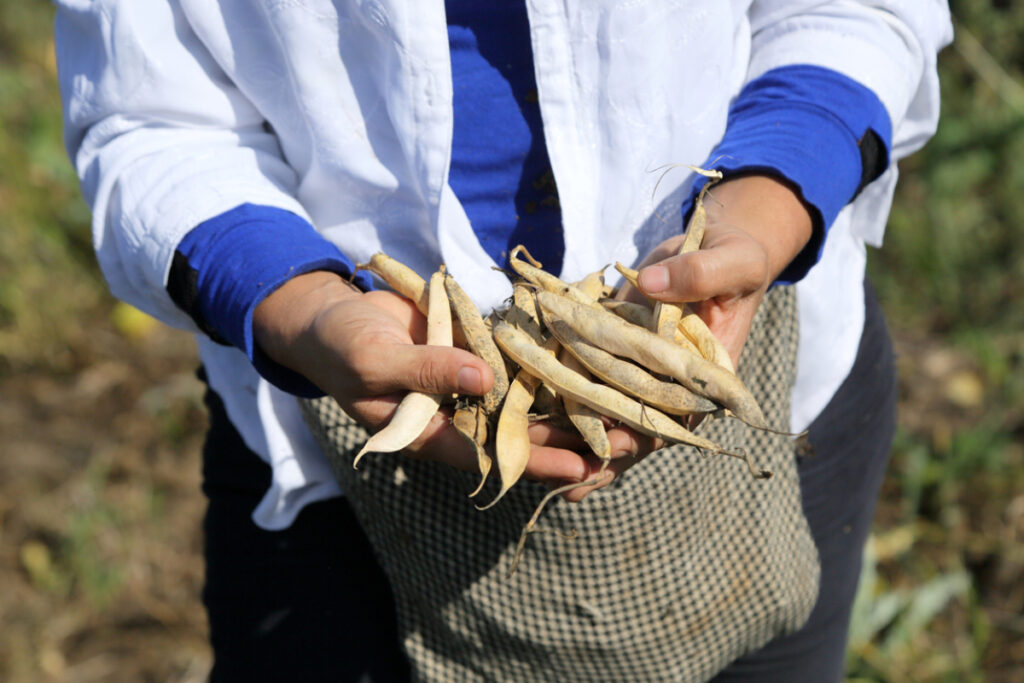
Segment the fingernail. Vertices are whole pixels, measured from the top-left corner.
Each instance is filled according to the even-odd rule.
[[[482,384],[482,374],[477,368],[466,366],[460,369],[457,379],[460,393],[464,393],[478,395],[483,393]]]
[[[650,293],[655,293],[660,292],[668,288],[669,284],[669,276],[667,268],[660,266],[654,266],[643,269],[640,273],[638,278],[641,288]]]

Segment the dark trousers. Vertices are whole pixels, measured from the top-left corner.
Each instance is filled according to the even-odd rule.
[[[762,649],[735,662],[713,680],[717,683],[753,682],[764,683],[824,683],[843,680],[848,626],[859,577],[863,547],[870,531],[878,494],[882,483],[895,430],[897,389],[892,345],[881,309],[869,285],[865,285],[866,317],[864,330],[853,369],[834,397],[810,427],[808,437],[814,456],[801,458],[798,466],[804,510],[820,555],[822,572],[819,598],[806,625],[796,633],[775,640]]]
[[[307,506],[288,530],[273,532],[257,529],[249,516],[270,484],[270,469],[248,450],[226,416],[218,396],[207,391],[211,427],[204,450],[204,490],[210,501],[205,521],[207,577],[203,598],[208,610],[215,660],[212,681],[320,681],[381,683],[408,679],[408,665],[398,645],[393,600],[387,583],[349,506],[340,498]],[[842,680],[850,609],[857,586],[863,545],[869,533],[895,427],[896,384],[892,350],[882,313],[870,289],[866,286],[867,313],[864,332],[853,371],[810,429],[808,439],[815,454],[799,461],[803,505],[822,561],[821,594],[806,626],[729,665],[714,681],[817,683]]]
[[[206,398],[211,426],[204,449],[203,488],[210,502],[204,519],[206,571],[203,599],[208,612],[214,660],[211,682],[316,681],[383,683],[408,680],[408,666],[399,646],[393,600],[387,580],[375,562],[370,545],[345,500],[338,498],[307,505],[288,529],[274,532],[262,530],[254,525],[250,515],[270,484],[270,469],[244,443],[230,422],[217,395],[208,390]]]

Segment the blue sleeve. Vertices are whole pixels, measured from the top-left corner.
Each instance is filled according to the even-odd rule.
[[[806,64],[776,68],[750,82],[737,97],[730,108],[725,135],[705,163],[705,167],[722,171],[726,177],[754,173],[771,175],[786,181],[798,194],[811,213],[813,232],[811,241],[778,278],[777,284],[790,284],[801,279],[819,259],[827,232],[842,208],[887,168],[892,135],[889,115],[875,93],[853,80],[829,69]],[[708,180],[699,177],[683,209],[683,216],[689,215],[694,198]]]
[[[286,210],[265,206],[244,204],[195,226],[181,241],[174,257],[167,289],[173,300],[192,317],[200,328],[216,341],[232,345],[244,351],[258,372],[275,386],[299,396],[312,397],[323,395],[322,391],[301,375],[269,359],[253,342],[252,319],[256,306],[286,281],[298,275],[316,270],[329,270],[348,278],[355,269],[353,264],[335,245],[324,238],[304,219]],[[354,284],[365,290],[372,289],[372,282],[367,273],[359,273]]]

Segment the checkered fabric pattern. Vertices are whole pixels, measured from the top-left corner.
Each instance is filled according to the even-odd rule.
[[[705,456],[688,447],[673,447],[651,454],[608,487],[575,504],[559,499],[547,507],[538,524],[549,530],[579,531],[575,541],[556,533],[531,533],[517,573],[507,576],[520,533],[547,489],[532,482],[519,482],[496,507],[479,512],[468,497],[479,476],[396,454],[369,454],[355,472],[352,458],[368,435],[329,398],[304,402],[304,410],[393,586],[403,642],[418,681],[704,681],[735,659],[804,624],[818,595],[818,556],[802,511],[793,438],[752,430],[735,419],[717,419],[699,430],[728,449],[744,449],[774,477],[755,481],[742,461],[724,456]],[[739,373],[761,404],[770,424],[786,428],[797,340],[795,295],[791,287],[773,288],[762,305],[744,353]],[[498,488],[494,481],[476,500],[488,501]]]

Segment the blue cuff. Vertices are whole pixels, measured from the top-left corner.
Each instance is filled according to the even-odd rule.
[[[813,232],[811,241],[777,279],[775,284],[790,284],[801,279],[820,258],[826,234],[841,209],[854,198],[865,185],[879,176],[887,167],[892,135],[890,118],[882,103],[873,92],[850,78],[831,70],[811,65],[794,65],[775,69],[750,82],[731,105],[725,136],[705,163],[705,167],[722,171],[726,177],[754,173],[771,175],[787,181],[808,208],[812,218]],[[684,217],[690,213],[694,199],[708,179],[698,177],[690,197],[683,205]]]
[[[244,351],[258,372],[277,387],[301,397],[323,396],[323,391],[301,375],[271,360],[253,343],[252,318],[256,306],[286,281],[298,275],[316,270],[329,270],[348,278],[355,269],[351,261],[301,217],[279,208],[249,204],[244,204],[199,224],[190,231],[179,244],[172,272],[168,287],[173,299],[196,320],[197,324],[213,336]],[[366,291],[373,288],[369,274],[362,272],[355,277],[355,284]]]

